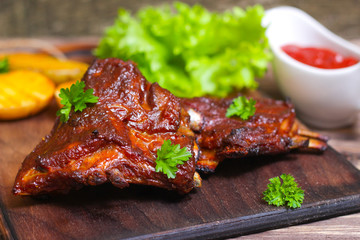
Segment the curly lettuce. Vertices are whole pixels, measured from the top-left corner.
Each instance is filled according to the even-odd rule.
[[[239,90],[244,88],[253,89],[257,87],[256,77],[262,77],[266,71],[271,56],[264,27],[260,24],[265,11],[261,5],[250,7],[244,10],[235,6],[232,10],[221,13],[208,11],[200,5],[190,6],[184,3],[176,2],[173,6],[167,5],[159,7],[147,7],[139,10],[134,16],[129,12],[123,9],[119,9],[118,16],[113,25],[106,29],[105,33],[94,53],[99,58],[115,57],[136,62],[143,75],[151,82],[157,82],[177,96],[182,97],[193,97],[206,95],[224,97],[235,90]]]

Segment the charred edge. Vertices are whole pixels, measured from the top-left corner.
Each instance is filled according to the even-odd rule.
[[[205,174],[211,174],[215,173],[215,169],[210,168],[206,166],[200,165],[196,165],[196,171],[198,171]]]

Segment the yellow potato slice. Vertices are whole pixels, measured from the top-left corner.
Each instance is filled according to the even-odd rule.
[[[57,104],[60,108],[64,106],[60,103],[61,99],[59,96],[60,92],[60,89],[65,88],[65,89],[68,88],[70,89],[71,85],[76,83],[76,79],[75,81],[70,81],[59,84],[56,88],[54,94],[56,101]]]
[[[40,73],[24,70],[19,70],[6,73],[0,74],[0,120],[10,120],[22,118],[38,113],[48,105],[52,99],[55,87],[54,83],[47,77]]]
[[[68,81],[79,79],[83,76],[87,69],[89,65],[85,63],[75,61],[67,60],[60,60],[45,54],[23,53],[15,53],[11,54],[5,55],[0,56],[0,60],[6,57],[8,57],[10,70],[29,70],[36,71],[42,73],[48,77],[52,80],[57,84]]]

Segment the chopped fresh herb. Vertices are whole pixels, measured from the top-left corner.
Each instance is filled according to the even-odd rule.
[[[9,72],[9,63],[8,58],[3,58],[5,59],[0,60],[0,73],[4,73]]]
[[[187,149],[188,148],[180,148],[180,144],[173,145],[170,140],[165,140],[163,144],[160,149],[157,150],[156,169],[155,167],[156,172],[161,172],[167,175],[168,178],[175,178],[177,170],[178,170],[177,165],[181,165],[188,161],[192,155],[191,154]]]
[[[226,117],[231,118],[229,117],[236,116],[237,116],[244,120],[247,120],[249,117],[254,115],[256,110],[255,106],[256,102],[255,100],[251,98],[249,99],[243,96],[238,96],[240,97],[235,98],[232,103],[227,110],[226,115]]]
[[[66,87],[66,89],[62,88],[59,95],[61,99],[61,104],[64,106],[59,110],[56,112],[57,116],[60,116],[60,120],[63,122],[67,122],[69,118],[69,115],[72,109],[74,109],[74,111],[82,111],[87,107],[86,103],[95,103],[98,101],[98,97],[93,95],[93,89],[88,89],[84,92],[85,83],[81,81],[77,81],[75,84],[71,85],[70,89]]]
[[[253,89],[257,87],[256,77],[262,77],[266,71],[268,63],[272,56],[269,50],[268,40],[265,34],[266,28],[262,26],[262,18],[265,13],[264,8],[259,5],[242,9],[238,7],[222,12],[211,12],[199,4],[191,6],[181,2],[176,2],[172,5],[142,7],[135,15],[124,9],[120,9],[113,25],[108,28],[94,53],[97,57],[102,58],[114,57],[126,60],[130,59],[135,62],[144,76],[151,82],[157,82],[164,88],[168,89],[175,95],[181,97],[191,97],[209,95],[224,97],[236,89],[248,88]]]
[[[283,174],[279,177],[276,177],[269,179],[270,183],[267,187],[263,194],[264,194],[263,200],[269,203],[269,205],[281,206],[286,205],[291,208],[300,208],[304,198],[304,192],[298,185],[295,181],[294,177],[289,174]],[[281,183],[280,177],[283,181]]]

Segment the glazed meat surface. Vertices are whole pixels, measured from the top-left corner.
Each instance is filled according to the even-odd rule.
[[[71,111],[69,120],[63,124],[58,117],[52,130],[25,159],[15,181],[13,192],[17,195],[34,195],[50,193],[63,193],[89,185],[93,186],[109,182],[121,189],[132,184],[150,185],[185,193],[201,185],[201,179],[194,169],[204,172],[214,172],[219,163],[226,158],[241,158],[260,155],[285,153],[295,148],[326,150],[326,139],[318,134],[303,130],[298,128],[293,105],[289,102],[269,99],[257,99],[255,114],[245,121],[237,117],[226,118],[226,112],[233,99],[217,99],[206,97],[182,99],[176,97],[156,83],[152,84],[146,81],[134,64],[117,59],[95,60],[83,78],[87,89],[92,88],[99,99],[96,104],[91,104],[82,112]],[[178,165],[175,179],[169,179],[165,174],[155,171],[157,151],[168,138],[174,144],[178,144],[190,152],[193,156],[182,165]]]
[[[184,193],[188,192],[194,187],[195,161],[194,156],[179,167],[175,178],[170,180],[164,173],[155,172],[156,152],[166,139],[170,139],[173,144],[179,144],[184,147],[194,155],[194,135],[189,126],[189,117],[186,111],[181,107],[179,99],[166,90],[160,87],[157,83],[151,84],[145,80],[132,62],[124,62],[118,59],[95,60],[82,79],[86,85],[86,89],[93,88],[94,94],[100,98],[97,103],[91,105],[81,112],[71,112],[68,122],[64,123],[60,122],[58,117],[52,130],[25,159],[17,176],[13,190],[15,195],[35,195],[47,193],[65,193],[72,189],[78,189],[85,185],[98,185],[109,181],[116,187],[123,188],[133,183],[151,185]]]
[[[219,163],[224,159],[229,158],[242,158],[246,156],[254,156],[261,155],[285,153],[295,148],[313,148],[322,151],[326,148],[326,139],[317,134],[298,129],[298,125],[296,121],[294,107],[290,102],[268,99],[256,99],[256,110],[255,115],[251,116],[248,120],[243,120],[237,117],[226,118],[226,111],[232,102],[233,98],[219,99],[200,97],[201,98],[182,99],[182,104],[189,113],[191,117],[190,125],[192,129],[196,134],[196,141],[199,147],[199,158],[196,165],[198,170],[206,172],[214,172]]]

